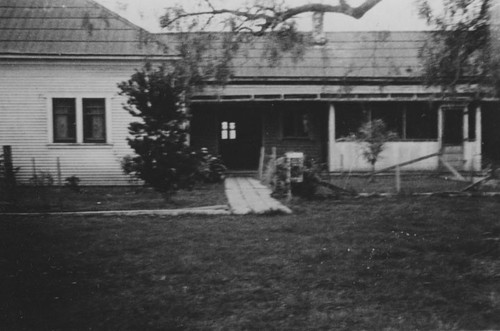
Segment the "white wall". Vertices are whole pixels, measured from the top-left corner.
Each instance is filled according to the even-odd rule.
[[[414,142],[409,141],[407,142],[388,142],[385,148],[375,166],[377,170],[428,155],[439,152],[439,143],[436,141]],[[367,171],[371,170],[371,165],[363,159],[361,146],[355,142],[336,142],[330,145],[330,171]],[[433,157],[403,167],[402,170],[436,170],[438,166],[438,157]]]
[[[119,162],[123,156],[132,152],[127,145],[128,125],[133,118],[121,107],[126,100],[118,94],[117,83],[127,79],[134,73],[134,69],[141,67],[143,63],[83,62],[10,62],[2,61],[0,65],[1,78],[0,83],[0,145],[12,145],[12,150],[14,167],[21,167],[16,178],[22,183],[26,183],[33,175],[32,159],[36,160],[36,170],[50,172],[53,177],[57,179],[57,157],[61,161],[62,178],[74,175],[79,176],[82,185],[115,185],[128,184],[128,177],[123,175]],[[108,142],[104,144],[51,144],[50,102],[51,97],[73,97],[106,97],[108,117]]]

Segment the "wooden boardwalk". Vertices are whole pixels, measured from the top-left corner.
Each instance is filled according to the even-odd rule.
[[[256,179],[244,177],[230,177],[225,179],[225,190],[229,205],[232,213],[240,215],[253,213],[254,214],[261,214],[277,212],[279,213],[290,214],[291,210],[275,199],[271,197],[271,190],[262,184]]]

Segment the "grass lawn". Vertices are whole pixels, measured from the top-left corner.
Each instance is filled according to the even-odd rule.
[[[493,198],[433,198],[354,199],[314,202],[294,200],[294,215],[283,216],[165,217],[3,217],[0,225],[0,328],[6,330],[293,330],[366,329],[370,330],[463,329],[500,329],[500,200]]]
[[[8,211],[28,212],[49,211],[91,211],[104,210],[159,209],[182,208],[228,204],[225,196],[223,183],[216,184],[198,184],[194,190],[180,190],[167,199],[153,189],[141,186],[119,187],[81,187],[79,193],[67,187],[17,187],[17,202],[12,206],[6,207]]]

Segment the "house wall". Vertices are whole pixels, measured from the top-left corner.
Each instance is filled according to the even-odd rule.
[[[129,178],[122,173],[120,163],[123,156],[132,152],[127,143],[128,125],[133,119],[122,107],[126,99],[118,94],[117,83],[129,78],[136,68],[140,67],[142,63],[88,62],[81,61],[69,62],[26,62],[2,61],[0,65],[1,76],[0,85],[0,145],[12,145],[13,165],[20,168],[16,178],[21,183],[28,183],[33,174],[33,162],[35,163],[37,172],[49,172],[57,180],[57,157],[60,160],[62,179],[74,175],[80,177],[82,185],[127,185]],[[52,131],[50,118],[52,97],[106,97],[107,125],[107,144],[51,144]]]

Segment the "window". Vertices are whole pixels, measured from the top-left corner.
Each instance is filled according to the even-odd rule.
[[[348,137],[353,134],[355,134],[363,123],[367,120],[369,115],[368,113],[361,103],[340,103],[335,106],[335,125],[336,139],[340,139]]]
[[[83,124],[84,142],[97,143],[101,143],[105,142],[105,99],[83,99]]]
[[[52,117],[53,143],[106,143],[106,98],[52,98]]]
[[[283,137],[292,137],[301,138],[308,137],[309,131],[310,121],[308,113],[302,109],[285,109],[283,112]]]
[[[426,102],[375,102],[370,104],[352,103],[340,103],[335,105],[336,139],[346,138],[351,134],[356,133],[361,125],[366,121],[370,119],[382,119],[386,124],[388,129],[396,133],[399,140],[436,140],[438,131],[437,114],[437,108]],[[474,121],[469,117],[470,122]]]
[[[436,140],[438,135],[438,130],[437,109],[426,102],[421,102],[419,103],[410,103],[406,105],[406,139],[415,140]]]
[[[53,118],[54,138],[54,142],[65,143],[72,143],[76,142],[76,114],[75,99],[65,98],[59,98],[57,99],[53,99]]]
[[[403,129],[404,125],[403,120],[404,108],[404,104],[397,102],[377,102],[370,105],[371,111],[371,116],[372,120],[379,119],[383,120],[386,125],[387,130],[389,130],[397,134],[398,138],[404,138]]]
[[[221,123],[221,139],[224,140],[235,140],[236,138],[236,123],[234,122],[230,122],[224,121],[222,122]]]

